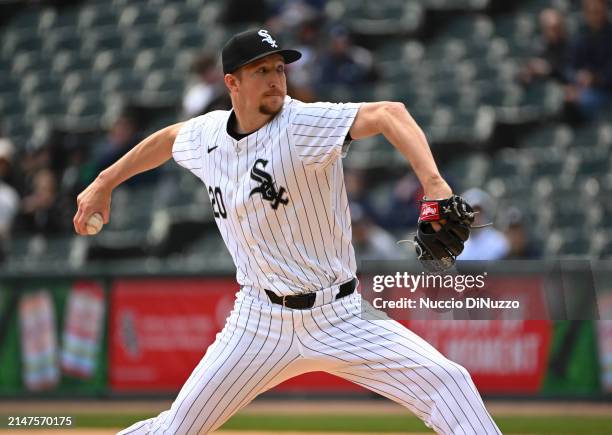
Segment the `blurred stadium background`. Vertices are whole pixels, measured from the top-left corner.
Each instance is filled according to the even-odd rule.
[[[126,0],[0,1],[0,368],[0,399],[65,398],[172,397],[224,322],[236,289],[233,266],[216,228],[206,191],[197,179],[171,161],[151,174],[141,175],[114,192],[111,221],[97,237],[75,237],[72,226],[76,195],[103,169],[152,131],[210,110],[229,107],[217,66],[219,49],[234,32],[263,25],[304,52],[304,60],[288,68],[289,94],[306,101],[402,101],[425,131],[443,173],[457,193],[465,192],[495,226],[486,230],[470,249],[469,259],[583,260],[608,277],[612,252],[612,127],[611,61],[604,68],[598,104],[581,104],[574,47],[586,30],[582,2],[573,0],[329,0]],[[486,397],[610,400],[612,389],[612,326],[609,321],[578,321],[469,324],[410,325],[468,368]],[[359,258],[412,258],[411,247],[394,244],[414,230],[419,189],[404,160],[383,137],[353,143],[345,164],[356,250]],[[372,398],[366,391],[315,373],[283,385],[271,394]],[[590,433],[612,433],[612,426],[599,426]],[[458,348],[467,335],[472,347]],[[612,300],[602,306],[612,313]]]

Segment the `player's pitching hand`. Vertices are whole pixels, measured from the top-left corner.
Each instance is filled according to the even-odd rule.
[[[104,186],[97,178],[82,192],[77,196],[77,204],[78,208],[73,220],[75,231],[80,235],[90,235],[91,228],[91,224],[88,232],[88,223],[92,218],[94,214],[99,213],[102,217],[104,225],[109,221],[111,198],[112,191]]]
[[[453,193],[452,190],[445,180],[440,179],[428,186],[424,186],[424,197],[433,200],[441,200],[446,199],[452,197]],[[432,227],[436,232],[440,231],[442,227],[446,222],[443,218],[442,220],[438,221],[431,222]]]

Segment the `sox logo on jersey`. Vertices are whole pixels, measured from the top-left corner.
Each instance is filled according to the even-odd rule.
[[[292,377],[314,370],[326,371],[376,392],[406,407],[440,434],[488,435],[500,433],[485,408],[466,370],[443,356],[429,344],[397,322],[387,319],[381,322],[363,317],[361,296],[356,292],[336,300],[341,284],[351,281],[357,273],[351,238],[350,216],[340,157],[347,151],[346,136],[359,109],[359,104],[303,103],[287,97],[281,112],[259,130],[239,140],[232,138],[226,131],[231,112],[217,111],[186,121],[176,139],[173,149],[174,159],[206,183],[217,225],[237,268],[237,279],[241,286],[234,307],[225,326],[182,388],[170,409],[153,418],[136,423],[119,434],[198,434],[212,432],[259,394]],[[317,296],[312,309],[294,310],[271,302],[266,289],[282,296],[314,292]],[[214,153],[203,152],[212,146],[218,147]]]
[[[275,187],[274,182],[271,175],[263,170],[268,163],[268,161],[263,159],[258,159],[253,166],[251,173],[251,178],[260,184],[260,186],[253,188],[250,193],[249,196],[259,193],[264,200],[271,202],[272,209],[276,210],[280,204],[287,205],[289,200],[282,197],[286,192],[284,187],[282,187],[277,191]],[[259,163],[263,168],[257,168]]]

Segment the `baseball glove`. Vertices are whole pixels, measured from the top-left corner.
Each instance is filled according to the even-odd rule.
[[[414,240],[415,247],[418,258],[426,270],[432,272],[442,272],[451,268],[455,264],[456,258],[464,249],[464,243],[469,237],[475,213],[471,206],[461,197],[456,194],[447,199],[441,200],[429,200],[425,198],[420,201],[420,213],[417,230]],[[437,222],[441,227],[437,232],[433,227],[431,222]]]

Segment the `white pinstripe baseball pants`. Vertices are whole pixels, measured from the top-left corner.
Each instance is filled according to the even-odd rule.
[[[153,418],[139,422],[120,432],[120,434],[199,434],[212,432],[259,394],[292,377],[311,371],[326,371],[361,385],[408,408],[439,434],[501,434],[487,411],[467,371],[446,358],[425,341],[394,320],[366,320],[362,314],[361,297],[358,293],[333,301],[338,286],[321,291],[313,308],[306,310],[291,310],[271,303],[263,291],[243,288],[239,293],[234,307],[224,327],[182,388],[170,409]]]

